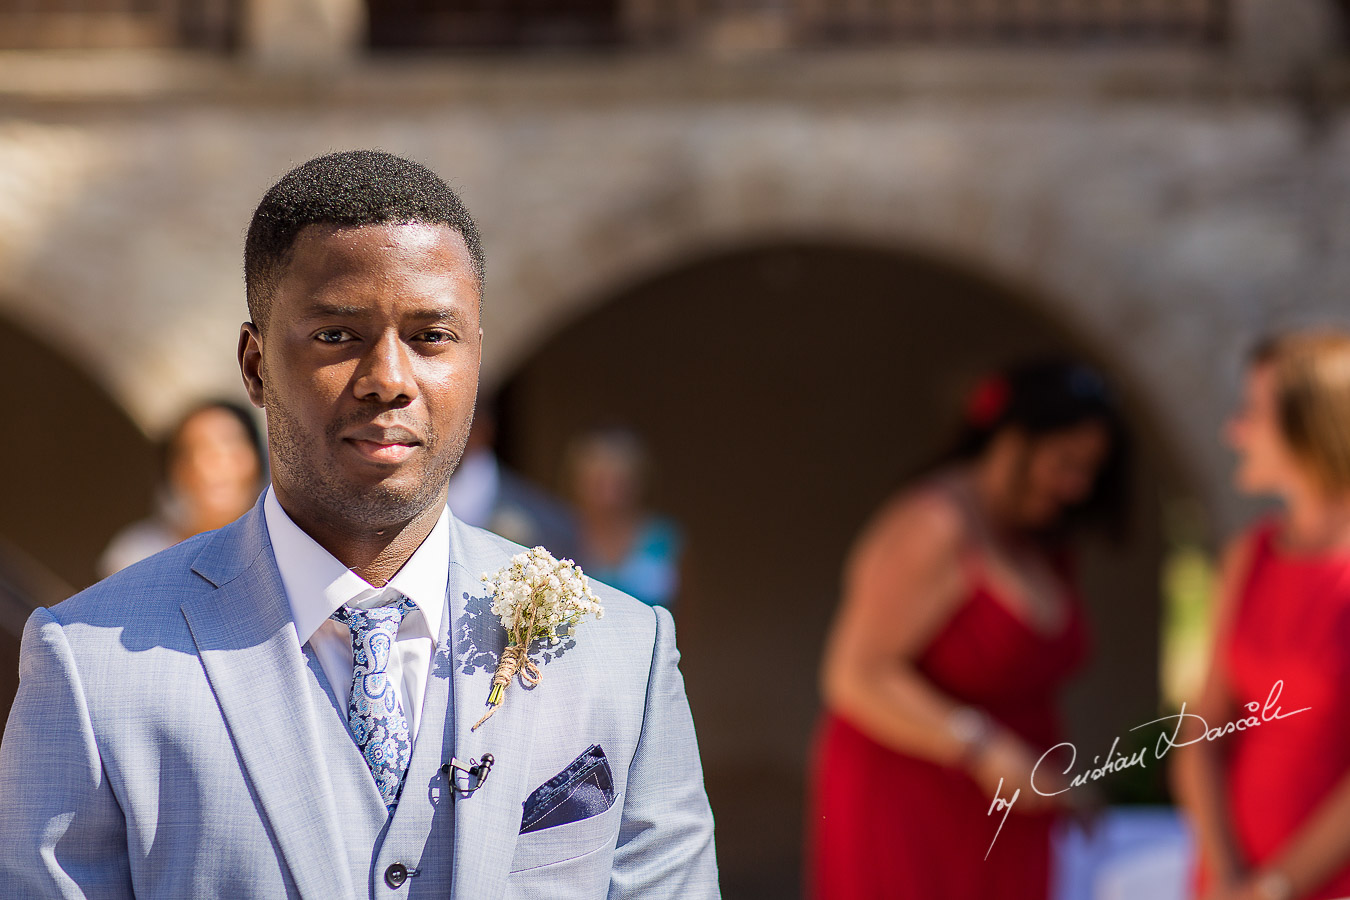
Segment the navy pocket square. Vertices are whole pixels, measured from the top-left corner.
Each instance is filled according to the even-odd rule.
[[[612,772],[603,750],[599,745],[592,745],[565,768],[534,791],[525,801],[520,833],[524,834],[578,821],[598,815],[610,808],[615,799]]]

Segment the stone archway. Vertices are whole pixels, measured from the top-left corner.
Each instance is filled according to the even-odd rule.
[[[96,579],[95,562],[114,531],[148,511],[155,468],[153,446],[107,394],[70,360],[12,324],[0,321],[0,352],[11,388],[7,397],[7,439],[0,443],[0,472],[5,500],[0,506],[0,729],[7,716],[17,686],[19,645],[25,620],[34,606],[54,603]]]
[[[1113,376],[1129,399],[1141,456],[1134,495],[1135,527],[1129,545],[1117,551],[1090,550],[1084,562],[1089,606],[1101,640],[1094,667],[1069,700],[1075,736],[1093,747],[1156,710],[1160,493],[1179,490],[1183,475],[1120,363],[1043,311],[1034,299],[978,275],[928,257],[863,245],[775,240],[689,260],[613,292],[547,338],[504,384],[501,421],[505,457],[540,482],[555,484],[561,447],[577,425],[618,421],[633,425],[649,441],[656,469],[653,504],[685,527],[688,550],[677,615],[686,681],[700,733],[709,788],[717,815],[725,891],[732,897],[792,897],[799,866],[803,771],[817,706],[816,665],[836,598],[838,573],[853,535],[906,471],[940,451],[962,392],[979,373],[998,362],[1038,352],[1068,351],[1091,360]]]
[[[19,564],[33,580],[80,589],[96,580],[96,560],[109,539],[121,527],[149,512],[156,469],[154,446],[108,393],[66,356],[13,325],[0,320],[0,355],[16,389],[8,394],[9,439],[0,444],[0,472],[4,476],[6,502],[0,505],[0,540],[25,561]],[[40,599],[50,600],[51,588],[39,588]]]
[[[17,227],[0,239],[0,311],[54,344],[76,347],[83,363],[146,430],[154,431],[197,396],[238,392],[232,348],[243,311],[238,268],[239,232],[260,192],[293,162],[341,146],[381,146],[426,162],[462,188],[489,246],[484,383],[499,384],[559,326],[669,262],[765,239],[847,241],[925,251],[1018,287],[1120,357],[1198,477],[1212,538],[1235,529],[1254,510],[1227,490],[1229,459],[1214,437],[1239,385],[1240,355],[1256,334],[1273,327],[1345,318],[1333,303],[1347,274],[1327,235],[1342,233],[1350,130],[1330,122],[1325,141],[1312,143],[1286,106],[1258,92],[1239,104],[1214,103],[1168,79],[1118,95],[1118,76],[1078,68],[1084,84],[1052,89],[1016,64],[962,64],[929,83],[922,63],[903,57],[884,61],[794,59],[781,70],[616,65],[382,69],[331,84],[317,107],[301,80],[279,94],[246,79],[182,104],[174,90],[114,99],[93,119],[82,104],[61,105],[0,130],[0,157],[22,175],[0,186]]]

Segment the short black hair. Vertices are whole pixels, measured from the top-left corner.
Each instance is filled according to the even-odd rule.
[[[417,223],[449,226],[462,236],[472,261],[481,299],[486,268],[479,230],[460,198],[436,173],[416,162],[379,150],[353,150],[316,157],[290,170],[266,192],[254,213],[247,232],[244,257],[246,296],[250,317],[259,328],[264,327],[275,286],[290,257],[296,237],[307,225],[329,224],[341,227]]]

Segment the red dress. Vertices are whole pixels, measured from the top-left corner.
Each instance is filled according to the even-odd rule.
[[[810,799],[808,891],[819,900],[1045,900],[1049,892],[1051,814],[1011,813],[994,841],[1003,812],[988,813],[992,800],[965,772],[887,749],[870,739],[842,717],[827,711],[817,733]],[[998,599],[977,566],[971,569],[971,593],[918,659],[917,669],[948,697],[980,708],[1041,751],[1062,740],[1056,705],[1057,690],[1087,657],[1087,628],[1066,559],[1056,566],[1070,600],[1070,611],[1059,631],[1050,636],[1037,631]]]
[[[1307,707],[1306,711],[1216,738],[1212,746],[1226,758],[1225,774],[1230,821],[1239,851],[1248,866],[1257,866],[1276,856],[1350,770],[1350,552],[1303,556],[1282,552],[1277,543],[1278,521],[1269,517],[1255,526],[1249,570],[1239,596],[1233,626],[1218,658],[1231,696],[1238,705],[1256,704],[1259,718],[1277,682],[1283,682],[1276,705],[1286,715]],[[1328,882],[1298,900],[1329,900],[1350,895],[1350,864],[1348,860]],[[1233,716],[1254,714],[1241,708]],[[1208,722],[1209,727],[1222,727],[1225,722]]]

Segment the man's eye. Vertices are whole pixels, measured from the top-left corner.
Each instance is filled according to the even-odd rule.
[[[346,335],[341,329],[327,329],[318,332],[315,336],[318,341],[331,344],[340,343],[346,339]]]
[[[452,332],[438,329],[422,332],[419,339],[429,343],[440,343],[451,342],[457,339]]]

